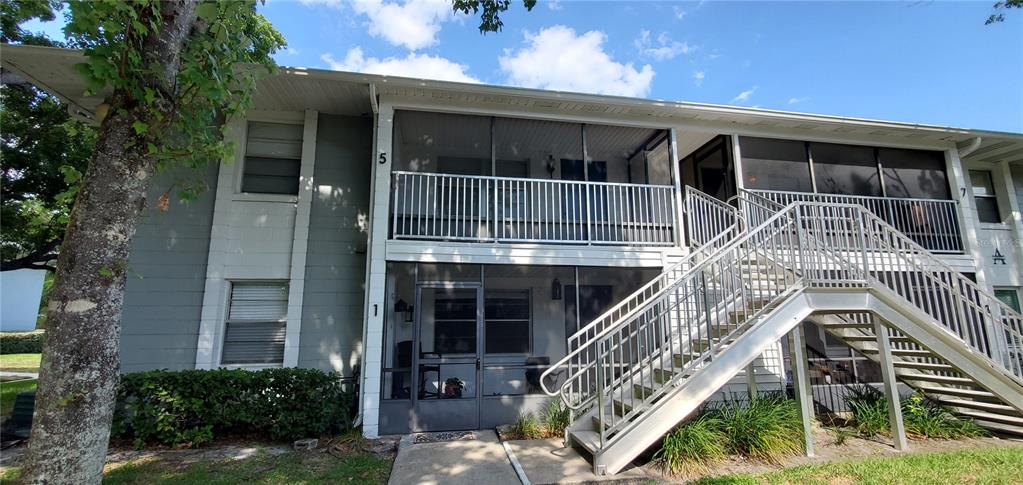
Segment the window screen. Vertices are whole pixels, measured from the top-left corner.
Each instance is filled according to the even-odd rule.
[[[869,147],[821,143],[810,143],[810,151],[813,161],[814,171],[818,193],[866,196],[882,196],[877,164],[873,148]]]
[[[1016,312],[1020,312],[1021,308],[1019,294],[1019,290],[1016,288],[996,288],[994,291],[997,298]]]
[[[472,354],[476,352],[476,298],[445,298],[437,297],[434,303],[434,352],[438,354]]]
[[[998,223],[1002,222],[1001,216],[994,187],[992,172],[987,170],[970,170],[969,173],[975,202],[977,209],[979,221],[989,223]]]
[[[485,297],[486,341],[485,349],[487,354],[512,353],[530,353],[530,303],[528,290],[520,291],[497,291],[487,292]]]
[[[241,192],[297,195],[298,191],[301,160],[303,126],[296,124],[250,122],[248,126],[242,184]]]
[[[932,151],[885,148],[879,148],[879,157],[885,184],[886,197],[940,199],[947,200],[951,198],[946,172],[944,156],[942,152]]]
[[[288,297],[288,287],[286,283],[280,282],[243,283],[237,282],[232,285],[230,305],[222,353],[222,364],[283,364]]]
[[[760,138],[740,137],[740,152],[743,162],[742,166],[746,189],[755,189],[804,192],[813,192],[810,170],[804,142],[799,141],[779,140]]]

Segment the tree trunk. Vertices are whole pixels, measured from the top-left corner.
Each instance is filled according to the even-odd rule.
[[[151,109],[120,90],[108,97],[109,115],[102,123],[95,149],[72,212],[59,257],[56,276],[48,305],[47,328],[24,478],[29,483],[100,483],[108,445],[120,368],[119,351],[120,322],[130,246],[155,165],[131,124],[137,120],[150,121]],[[146,80],[147,85],[173,94],[182,48],[196,22],[195,1],[161,3],[162,26],[143,41],[143,58],[161,74]]]

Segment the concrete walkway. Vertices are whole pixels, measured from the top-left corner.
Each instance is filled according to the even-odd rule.
[[[22,372],[4,371],[0,371],[0,377],[16,377],[28,379],[38,379],[38,374],[36,373]]]
[[[509,460],[502,444],[492,430],[476,431],[477,440],[412,444],[407,438],[403,438],[390,475],[389,485],[398,485],[421,484],[427,485],[492,484],[505,484],[516,485],[520,482]]]
[[[564,447],[561,439],[548,439],[544,440],[516,440],[507,442],[517,460],[520,464],[531,485],[558,484],[591,484],[596,483],[621,485],[626,484],[644,484],[658,481],[661,477],[649,474],[643,469],[630,466],[613,476],[598,476],[593,474],[592,464],[574,449]]]

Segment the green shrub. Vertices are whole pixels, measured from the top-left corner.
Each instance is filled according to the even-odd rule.
[[[803,435],[801,421],[796,403],[780,396],[766,396],[742,403],[728,403],[712,413],[720,422],[722,431],[727,439],[728,448],[733,452],[749,457],[776,463],[780,457],[801,453],[803,444]]]
[[[902,401],[902,411],[907,435],[912,436],[945,439],[955,439],[967,437],[973,437],[985,434],[984,430],[971,420],[960,419],[950,413],[948,409],[928,399],[919,391],[915,391],[910,396]]]
[[[726,438],[721,429],[721,421],[706,414],[703,414],[694,419],[680,425],[665,436],[662,446],[654,455],[654,459],[659,461],[669,474],[676,476],[702,474],[707,472],[713,464],[722,459],[726,453]]]
[[[512,431],[519,439],[539,439],[544,437],[544,430],[535,416],[530,413],[520,415],[513,425]]]
[[[914,391],[911,395],[901,401],[903,420],[907,435],[916,438],[928,438],[953,439],[978,436],[986,432],[972,421],[958,418],[950,413],[948,409],[928,399],[919,391]],[[887,400],[881,392],[871,386],[864,386],[856,391],[847,401],[852,409],[858,432],[864,436],[890,435],[890,425]]]
[[[852,393],[847,399],[847,403],[853,415],[856,430],[862,436],[868,437],[888,433],[890,427],[888,405],[884,395],[878,390],[871,386],[864,385],[852,389]]]
[[[118,403],[111,432],[116,436],[132,439],[137,446],[153,442],[174,445],[200,446],[218,437],[233,435],[257,435],[276,440],[290,440],[333,432],[352,427],[352,406],[355,396],[343,388],[340,375],[312,369],[276,368],[255,371],[222,369],[211,370],[157,371],[128,374],[122,377],[117,396]]]
[[[560,398],[555,397],[554,399],[550,400],[540,417],[540,421],[545,433],[549,437],[560,437],[564,436],[565,431],[570,423],[570,409],[564,405]]]
[[[0,354],[41,353],[43,344],[44,332],[0,332]]]

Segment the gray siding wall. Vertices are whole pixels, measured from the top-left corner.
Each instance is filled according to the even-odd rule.
[[[153,181],[132,245],[122,316],[121,343],[121,371],[126,373],[154,369],[194,369],[200,315],[202,306],[218,167],[211,165],[203,171],[190,172],[183,168],[158,174]],[[192,180],[197,177],[203,179],[208,187],[198,199],[189,204],[172,197],[169,210],[163,213],[155,207],[156,200],[178,179]]]
[[[370,187],[372,136],[372,122],[370,118],[321,115],[318,121],[313,197],[311,210],[298,366],[341,371],[349,375],[361,356],[367,231]]]

